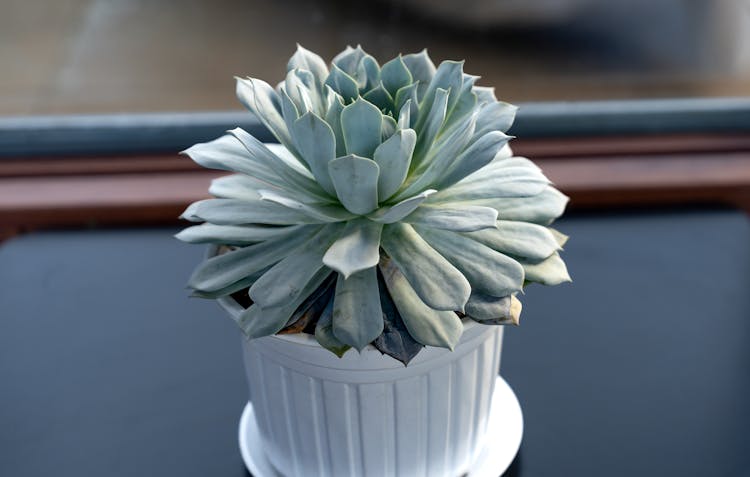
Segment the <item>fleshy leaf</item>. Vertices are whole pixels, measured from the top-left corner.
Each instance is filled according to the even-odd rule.
[[[491,87],[475,86],[472,91],[477,95],[478,103],[480,104],[484,103],[497,101],[495,94],[495,88]]]
[[[296,299],[279,306],[265,308],[261,307],[257,304],[253,304],[239,315],[237,322],[244,333],[249,339],[257,338],[274,334],[278,332],[284,328],[297,309],[305,300],[308,296],[312,293],[327,279],[331,272],[329,269],[321,269],[305,286],[303,290],[298,295]]]
[[[243,79],[237,77],[237,96],[244,106],[254,113],[275,137],[291,151],[296,154],[291,137],[283,117],[281,110],[280,98],[274,89],[264,81],[252,78]]]
[[[470,238],[500,252],[534,261],[541,261],[560,249],[556,238],[548,228],[540,225],[530,223],[502,220],[498,220],[496,229],[489,229],[472,232],[465,234]]]
[[[341,127],[341,113],[344,109],[344,105],[341,100],[341,97],[339,96],[329,88],[331,96],[333,94],[333,100],[326,114],[325,119],[326,122],[331,128],[334,133],[336,146],[336,157],[338,157],[346,155],[346,148]]]
[[[361,215],[366,214],[377,208],[378,203],[377,186],[379,167],[373,160],[350,154],[350,155],[334,159],[329,164],[329,171],[338,197],[344,207],[354,214]]]
[[[424,303],[435,310],[444,310],[463,311],[465,304],[469,297],[471,289],[469,283],[462,273],[432,247],[408,224],[396,223],[384,227],[382,238],[382,247],[401,271]]]
[[[334,302],[334,296],[332,296],[318,320],[315,330],[315,337],[317,341],[321,346],[335,354],[340,358],[352,347],[343,343],[336,338],[333,332],[333,321],[332,321]]]
[[[278,332],[278,334],[290,334],[306,332],[310,332],[314,330],[312,327],[317,321],[334,295],[334,287],[336,279],[336,274],[331,273],[327,279],[313,292],[304,301],[294,312],[283,329]]]
[[[445,60],[439,65],[425,93],[423,98],[420,98],[420,109],[432,104],[437,95],[439,90],[451,91],[451,97],[447,104],[449,110],[455,102],[463,84],[463,61],[455,61]],[[416,129],[420,135],[423,131],[420,125],[425,124],[426,118],[420,117]]]
[[[380,82],[380,68],[378,62],[371,56],[366,54],[362,58],[357,68],[357,72],[355,78],[361,91],[364,90],[370,90],[376,87]]]
[[[274,240],[280,236],[284,236],[296,230],[299,231],[304,227],[300,225],[284,227],[257,225],[242,225],[238,226],[228,225],[219,225],[208,223],[198,225],[189,227],[184,229],[174,236],[179,240],[189,243],[208,243],[238,245],[247,245],[267,240]]]
[[[260,199],[256,200],[218,199],[208,199],[192,203],[180,217],[193,222],[209,222],[219,225],[240,225],[255,224],[278,225],[305,224],[314,224],[325,222],[279,204]]]
[[[528,262],[521,259],[518,259],[525,271],[525,281],[539,283],[546,285],[557,285],[572,281],[568,272],[565,264],[560,257],[558,253],[554,253],[549,257],[542,261],[537,263]]]
[[[504,296],[521,290],[524,282],[524,269],[517,261],[459,233],[421,227],[416,227],[417,231],[427,243],[459,270],[468,280],[471,285],[471,290],[495,296]]]
[[[283,194],[268,190],[260,190],[261,199],[265,201],[269,201],[300,212],[308,216],[317,223],[328,223],[345,221],[354,217],[350,212],[337,205],[303,203],[297,200]]]
[[[442,190],[432,198],[430,202],[454,202],[501,198],[536,196],[546,189],[549,185],[549,180],[537,169],[525,167],[502,167],[502,161],[488,166],[449,188]]]
[[[403,200],[389,207],[382,207],[368,216],[371,220],[382,223],[388,224],[400,221],[417,209],[428,197],[437,191],[430,189],[423,192],[417,195]]]
[[[413,83],[398,90],[394,99],[395,99],[394,108],[399,111],[399,122],[401,122],[401,118],[404,114],[408,114],[410,118],[407,125],[401,127],[411,127],[416,121],[419,116],[419,103],[417,97],[417,84]]]
[[[384,326],[377,280],[376,268],[372,267],[354,274],[346,279],[339,275],[335,293],[333,315],[333,332],[337,339],[361,351],[366,346],[381,334]]]
[[[362,96],[362,98],[373,104],[381,111],[390,111],[393,107],[393,99],[389,92],[380,84]]]
[[[267,241],[245,247],[207,259],[196,268],[189,280],[188,287],[203,291],[213,291],[221,289],[253,274],[281,260],[289,253],[305,243],[311,235],[318,231],[320,227],[290,230],[286,235],[278,237],[272,241]]]
[[[466,314],[476,320],[486,320],[504,318],[510,317],[511,303],[511,295],[500,297],[495,297],[478,292],[473,291],[466,306]]]
[[[335,190],[328,171],[328,163],[336,157],[335,136],[333,130],[323,119],[312,113],[306,113],[294,123],[292,129],[298,150],[303,158],[307,163],[318,184],[330,194],[335,196]]]
[[[349,154],[355,154],[363,157],[372,158],[374,151],[381,142],[381,132],[382,116],[379,109],[364,99],[359,99],[344,108],[341,114],[342,131],[346,149]]]
[[[494,131],[486,134],[464,151],[454,162],[450,168],[438,183],[438,188],[447,188],[480,169],[490,163],[505,144],[509,141],[510,137],[498,131]]]
[[[356,75],[359,66],[362,59],[368,54],[358,45],[355,49],[348,45],[346,49],[334,57],[332,61],[333,65],[352,77]]]
[[[205,168],[244,173],[279,187],[283,187],[288,185],[284,180],[280,178],[268,164],[249,154],[247,150],[239,139],[232,135],[228,134],[209,142],[196,144],[181,153],[189,156],[193,161]]]
[[[452,350],[459,341],[463,330],[463,324],[454,311],[439,311],[431,308],[423,301],[402,272],[391,260],[383,259],[380,266],[387,289],[410,335],[419,343],[430,346],[444,347]]]
[[[416,142],[416,133],[411,129],[401,129],[387,140],[378,146],[374,153],[374,161],[380,166],[380,175],[378,181],[378,196],[381,201],[387,200],[392,195],[396,192],[403,183],[407,174]]]
[[[381,132],[381,141],[385,141],[395,134],[398,128],[398,125],[395,119],[388,115],[382,115]]]
[[[486,105],[480,109],[477,124],[481,125],[477,129],[476,134],[478,138],[491,131],[500,131],[504,133],[508,131],[514,122],[515,116],[518,109],[516,106],[503,102],[493,102]]]
[[[403,55],[402,60],[409,70],[414,81],[418,81],[427,84],[429,84],[436,72],[436,67],[430,58],[426,49],[425,49],[418,53]]]
[[[411,120],[411,114],[410,110],[412,102],[409,98],[400,109],[397,123],[400,129],[406,129],[410,128]]]
[[[460,232],[471,232],[484,229],[496,229],[497,212],[494,208],[480,206],[464,205],[458,207],[422,205],[411,214],[404,219],[405,222],[418,225]]]
[[[216,198],[251,200],[260,199],[257,189],[273,187],[271,185],[261,180],[239,173],[241,174],[233,174],[212,179],[209,188],[209,193]]]
[[[347,223],[345,228],[338,240],[329,247],[322,260],[324,264],[340,273],[347,278],[354,273],[376,266],[379,260],[379,250],[382,225],[365,218],[358,218]]]
[[[425,159],[417,170],[411,175],[416,178],[397,196],[402,197],[410,195],[438,183],[449,169],[455,164],[456,158],[464,149],[474,130],[475,115],[462,122],[449,133],[432,146]]]
[[[411,168],[413,170],[419,167],[424,156],[431,147],[445,120],[447,104],[449,94],[449,90],[438,89],[434,97],[434,101],[426,115],[420,106],[419,122],[415,128],[418,134],[417,143]],[[420,124],[424,125],[420,128]]]
[[[411,74],[408,69],[401,56],[397,57],[384,64],[381,70],[381,80],[386,90],[388,90],[393,96],[401,88],[410,84],[413,82]]]
[[[340,223],[328,226],[309,238],[305,246],[289,252],[286,256],[255,282],[249,291],[249,295],[253,302],[264,308],[278,306],[296,299],[309,281],[324,267],[322,259],[327,249],[338,237],[343,227]]]
[[[391,297],[383,278],[382,273],[378,273],[378,283],[380,291],[380,299],[383,316],[384,326],[383,332],[372,343],[374,347],[384,354],[388,355],[401,362],[406,366],[418,353],[424,346],[418,342],[410,335],[396,306]]]
[[[524,221],[544,225],[548,225],[562,214],[569,199],[563,194],[551,186],[547,186],[539,194],[525,197],[516,197],[479,200],[473,203],[484,205],[495,208],[498,212],[500,219]]]
[[[325,62],[321,57],[297,44],[297,50],[288,62],[287,71],[288,71],[298,68],[310,71],[314,76],[318,82],[318,84],[322,86],[328,76],[328,69]]]
[[[328,77],[324,83],[329,86],[343,98],[345,102],[352,101],[359,96],[359,89],[356,80],[342,70],[334,64]]]
[[[290,165],[288,160],[271,151],[268,147],[249,134],[238,128],[229,132],[240,140],[247,150],[249,154],[258,160],[266,163],[288,184],[287,189],[290,186],[295,190],[299,189],[307,194],[324,199],[328,199],[327,195],[323,189],[312,179],[312,175],[300,165],[296,168]]]

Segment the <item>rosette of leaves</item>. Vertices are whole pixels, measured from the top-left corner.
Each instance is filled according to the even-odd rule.
[[[288,63],[286,79],[275,88],[256,78],[237,79],[237,97],[280,142],[269,146],[239,128],[213,141],[192,146],[185,153],[203,167],[234,172],[213,181],[209,190],[214,197],[191,204],[181,217],[202,224],[189,227],[176,236],[183,241],[230,246],[198,266],[188,284],[197,296],[214,298],[241,293],[250,303],[237,322],[249,339],[290,331],[312,332],[321,345],[340,355],[351,346],[359,350],[370,344],[406,363],[425,345],[453,348],[462,334],[462,317],[488,324],[517,323],[521,306],[516,296],[529,281],[552,285],[570,280],[559,252],[567,237],[547,226],[563,212],[567,200],[528,158],[513,157],[507,144],[516,108],[495,98],[493,89],[474,85],[478,77],[463,73],[463,62],[444,61],[436,68],[425,51],[397,57],[381,65],[361,48],[347,48],[328,65],[318,55],[299,47]]]

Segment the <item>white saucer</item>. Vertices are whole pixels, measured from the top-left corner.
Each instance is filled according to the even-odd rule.
[[[470,477],[498,477],[509,467],[518,451],[521,443],[523,431],[523,418],[520,405],[513,391],[503,378],[498,375],[492,400],[485,445],[476,461],[466,475]],[[245,407],[240,420],[239,429],[239,445],[242,457],[249,472],[255,477],[273,477],[278,475],[267,459],[263,450],[252,404],[248,402]]]

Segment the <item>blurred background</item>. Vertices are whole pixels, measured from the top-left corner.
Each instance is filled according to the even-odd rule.
[[[389,0],[355,1],[331,0],[0,0],[0,65],[0,115],[19,115],[214,110],[240,109],[234,97],[233,75],[260,77],[273,84],[282,79],[286,60],[297,42],[329,59],[348,44],[360,44],[378,59],[427,48],[434,60],[467,59],[466,71],[483,76],[482,84],[496,87],[500,98],[512,102],[559,100],[740,96],[750,96],[750,1],[746,0]]]

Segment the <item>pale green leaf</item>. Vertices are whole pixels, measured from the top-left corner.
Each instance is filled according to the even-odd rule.
[[[352,101],[359,96],[359,90],[358,85],[355,79],[343,71],[334,64],[328,77],[326,80],[325,84],[329,86],[343,98],[345,102]]]
[[[315,235],[310,237],[305,246],[289,252],[284,258],[272,267],[253,284],[249,291],[249,295],[253,302],[264,308],[273,307],[296,300],[306,285],[324,266],[322,259],[327,249],[338,237],[343,227],[343,224],[332,224],[324,228]]]
[[[422,192],[415,196],[403,200],[391,206],[381,207],[373,213],[368,216],[371,220],[386,224],[397,222],[402,220],[420,206],[428,197],[437,191],[431,189]]]
[[[410,128],[411,120],[411,114],[410,110],[412,102],[410,98],[400,109],[398,119],[398,127],[401,129],[406,129]]]
[[[352,219],[355,216],[345,209],[337,205],[303,203],[290,196],[269,190],[258,190],[262,200],[269,201],[299,212],[309,217],[316,223],[326,223],[339,222]]]
[[[233,284],[279,261],[292,251],[306,243],[310,237],[318,233],[321,227],[305,227],[301,229],[288,230],[286,234],[278,236],[271,240],[252,245],[209,258],[199,265],[192,274],[188,283],[189,288],[204,291],[216,291]]]
[[[511,104],[503,102],[493,102],[485,105],[479,110],[478,127],[476,131],[476,137],[478,138],[491,131],[500,131],[504,133],[508,131],[513,124],[518,108]]]
[[[460,206],[460,207],[422,205],[404,219],[405,222],[417,225],[460,232],[471,232],[484,229],[496,229],[497,211],[489,207],[469,205]]]
[[[232,135],[228,134],[209,142],[196,144],[182,152],[187,155],[195,162],[205,168],[236,172],[240,172],[257,178],[263,181],[278,187],[283,187],[288,185],[268,164],[249,154],[247,150],[239,139]]]
[[[334,159],[329,164],[329,170],[338,198],[343,206],[352,213],[360,215],[366,214],[374,210],[378,206],[377,184],[379,172],[379,166],[370,159],[350,154],[350,155]]]
[[[243,174],[233,174],[221,177],[212,180],[208,190],[211,195],[218,198],[241,199],[253,200],[261,197],[256,191],[260,188],[267,188],[272,187],[272,185],[253,177]]]
[[[300,192],[320,199],[324,201],[331,199],[320,186],[313,179],[311,174],[299,163],[292,167],[293,162],[275,153],[268,147],[249,134],[238,128],[229,132],[240,140],[247,150],[250,155],[258,161],[263,162],[273,169],[276,174],[283,179],[286,184],[285,188]]]
[[[479,104],[498,101],[495,95],[495,88],[493,87],[474,86],[473,91],[477,96],[478,102]]]
[[[459,233],[421,227],[416,227],[417,232],[422,236],[427,243],[452,264],[466,277],[471,285],[471,290],[495,296],[504,296],[522,290],[524,278],[524,268],[515,260]]]
[[[403,55],[402,60],[409,70],[411,74],[413,81],[418,81],[427,84],[429,84],[436,72],[436,67],[430,58],[426,49],[425,49],[418,53]]]
[[[282,205],[260,199],[256,200],[218,199],[208,199],[192,203],[180,217],[193,222],[209,222],[219,225],[235,225],[256,224],[279,225],[308,224],[322,223],[322,221]]]
[[[346,155],[346,149],[341,126],[341,113],[344,109],[344,105],[340,96],[327,86],[329,93],[333,99],[326,113],[325,120],[334,133],[336,146],[336,157],[338,157]]]
[[[395,119],[389,115],[382,115],[381,134],[381,141],[385,141],[395,134],[398,129],[398,125]]]
[[[381,70],[381,80],[386,90],[388,90],[394,96],[399,89],[412,83],[412,76],[402,58],[400,54],[399,56],[384,64]]]
[[[345,280],[340,274],[336,286],[333,313],[333,333],[338,340],[361,351],[366,346],[380,335],[383,330],[383,320],[377,278],[377,268],[373,267],[354,274]]]
[[[563,283],[572,281],[570,277],[565,264],[557,252],[539,263],[527,262],[519,259],[526,273],[525,277],[528,282],[534,282],[546,285],[557,285]]]
[[[424,106],[420,106],[419,120],[415,129],[417,132],[418,138],[412,163],[411,169],[414,170],[419,167],[427,152],[431,147],[444,122],[445,118],[449,91],[439,88],[434,96],[434,101],[428,111],[423,111]],[[423,128],[418,126],[423,123]]]
[[[252,78],[243,79],[237,77],[237,96],[244,106],[256,115],[271,133],[294,154],[296,155],[296,151],[289,131],[284,120],[281,109],[281,102],[275,90],[264,81]]]
[[[329,302],[319,318],[315,330],[315,337],[317,341],[321,346],[335,354],[340,358],[352,347],[343,343],[336,338],[333,332],[333,319],[332,321],[334,302],[334,296],[332,296]]]
[[[336,152],[335,136],[333,130],[323,119],[312,113],[306,113],[295,122],[292,129],[298,150],[310,168],[313,175],[320,186],[331,195],[335,195],[335,190],[329,174],[328,167],[329,162],[335,158]]]
[[[285,236],[294,231],[302,231],[304,226],[290,226],[286,227],[259,225],[218,225],[207,223],[188,227],[174,236],[183,242],[194,243],[208,243],[234,245],[247,245],[267,240],[273,240],[281,236]]]
[[[345,228],[338,240],[329,247],[322,260],[325,265],[335,270],[347,278],[354,273],[373,267],[378,263],[380,254],[379,249],[382,224],[374,222],[366,218],[358,218],[347,223]]]
[[[511,307],[511,295],[500,297],[496,297],[473,291],[466,305],[466,315],[476,320],[489,320],[510,317]]]
[[[495,229],[488,229],[467,233],[468,237],[500,252],[534,261],[542,260],[548,257],[560,249],[557,241],[551,230],[544,226],[526,222],[499,220]]]
[[[380,267],[387,289],[410,335],[418,342],[424,345],[444,347],[452,350],[458,343],[463,330],[463,324],[454,311],[439,311],[431,308],[422,301],[403,273],[392,261],[385,259],[381,261]]]
[[[448,187],[460,181],[471,174],[479,170],[491,162],[504,145],[509,141],[510,137],[498,131],[494,131],[486,134],[464,151],[454,162],[442,177],[438,183],[438,188],[441,189]]]
[[[393,107],[393,99],[389,93],[381,84],[379,84],[362,96],[362,98],[376,106],[381,111],[390,111]]]
[[[401,127],[404,128],[411,127],[411,125],[416,123],[416,121],[419,116],[419,103],[417,97],[417,84],[413,83],[398,90],[395,97],[394,111],[399,111],[399,124],[406,120],[406,125]],[[406,115],[406,119],[400,119]]]
[[[416,133],[411,129],[401,129],[379,146],[377,148],[374,153],[374,160],[379,166],[381,171],[378,182],[378,196],[382,202],[386,200],[398,190],[405,180],[409,167],[416,142]]]
[[[570,237],[562,233],[555,229],[549,228],[548,230],[551,232],[557,242],[561,250],[565,245]]]
[[[443,189],[432,197],[431,202],[452,202],[499,198],[536,196],[546,189],[550,181],[537,169],[525,167],[496,167],[499,163],[493,163],[449,188]]]
[[[447,310],[462,311],[471,291],[469,283],[462,273],[424,240],[409,224],[395,223],[384,227],[382,238],[382,247],[405,276],[423,302],[431,308],[438,310]]]
[[[360,61],[355,78],[361,91],[366,91],[375,88],[380,82],[380,67],[376,60],[372,56],[365,54]]]
[[[332,61],[333,65],[352,77],[356,75],[360,63],[367,54],[359,44],[355,49],[348,45],[346,49],[335,56]]]
[[[455,203],[456,207],[462,204],[482,205],[494,208],[498,213],[499,219],[522,221],[544,225],[548,225],[562,214],[569,199],[551,186],[547,186],[539,193],[531,196],[482,199],[473,200],[466,202]],[[447,201],[441,203],[448,206],[455,204]],[[435,202],[440,202],[442,198],[437,198]]]
[[[273,335],[283,329],[296,310],[306,299],[313,292],[326,280],[331,273],[331,271],[325,268],[318,271],[312,279],[310,280],[296,299],[282,305],[273,307],[263,308],[256,304],[254,304],[242,312],[237,319],[237,322],[244,334],[250,339]]]
[[[298,68],[310,71],[316,79],[319,85],[322,85],[325,81],[328,75],[328,69],[325,62],[321,57],[297,44],[297,49],[296,51],[287,64],[287,71],[288,71]]]
[[[420,100],[419,106],[421,110],[432,105],[439,89],[453,92],[451,99],[446,103],[449,110],[453,106],[461,90],[463,82],[463,61],[457,61],[445,60],[439,65],[426,90],[423,97]],[[415,129],[421,134],[422,130],[421,125],[425,125],[426,117],[420,117]]]
[[[395,197],[402,198],[411,195],[433,185],[439,181],[454,164],[458,155],[465,147],[472,134],[476,117],[472,115],[461,122],[460,127],[455,127],[451,133],[441,139],[432,146],[421,166],[412,174],[413,180]]]
[[[346,149],[349,154],[355,154],[363,157],[372,158],[373,153],[381,141],[381,133],[382,115],[379,109],[367,101],[361,98],[344,108],[341,114],[342,131]]]

